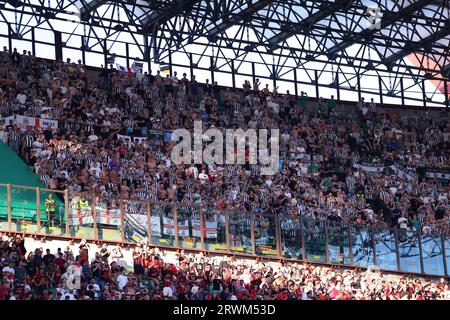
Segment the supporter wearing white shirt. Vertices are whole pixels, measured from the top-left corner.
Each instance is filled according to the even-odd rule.
[[[170,299],[173,295],[173,291],[171,287],[169,286],[165,286],[163,289],[163,296],[166,297],[170,297]]]
[[[20,104],[25,105],[27,98],[27,96],[23,93],[19,93],[16,97],[17,100]]]
[[[15,269],[12,267],[13,263],[11,263],[7,266],[3,267],[2,272],[5,273],[5,272],[8,273],[15,275]]]
[[[125,274],[125,269],[117,278],[118,287],[121,292],[126,285],[127,285],[128,279],[126,275]]]

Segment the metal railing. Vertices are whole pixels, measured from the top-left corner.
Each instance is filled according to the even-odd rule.
[[[340,222],[312,219],[300,216],[253,214],[230,209],[215,208],[164,201],[157,202],[104,197],[91,193],[71,193],[64,191],[4,184],[0,184],[0,231],[68,239],[83,239],[131,245],[144,242],[164,248],[182,249],[231,254],[242,256],[307,262],[366,268],[376,265],[380,270],[435,276],[450,276],[450,235],[444,233],[429,235],[409,230],[358,226]],[[54,210],[50,210],[45,202],[50,193],[55,201]]]

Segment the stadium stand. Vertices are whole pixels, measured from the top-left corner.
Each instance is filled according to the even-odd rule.
[[[84,65],[35,59],[31,55],[12,60],[7,50],[0,55],[0,111],[3,121],[0,138],[34,170],[43,185],[32,182],[35,178],[15,160],[18,170],[13,179],[0,180],[3,184],[2,229],[6,231],[1,243],[3,282],[0,292],[0,299],[191,299],[198,300],[275,299],[292,300],[335,299],[449,299],[447,280],[432,281],[401,276],[387,280],[378,272],[375,280],[371,272],[307,264],[301,261],[368,267],[374,264],[384,270],[410,272],[439,276],[448,274],[449,248],[449,134],[448,111],[393,110],[362,101],[354,108],[340,108],[334,99],[312,101],[305,96],[297,97],[257,89],[247,82],[241,90],[202,85],[193,80],[111,71],[109,82],[100,84],[87,80],[88,72]],[[260,177],[260,165],[223,165],[175,166],[170,159],[172,143],[168,137],[179,126],[190,130],[195,119],[202,120],[205,127],[232,128],[281,128],[282,167],[274,177]],[[95,249],[95,243],[70,244],[67,251],[53,249],[45,254],[32,239],[15,236],[22,232],[37,239],[44,235],[70,239],[86,238],[104,242],[103,247]],[[221,250],[246,257],[285,258],[286,262],[255,263],[209,252]],[[81,290],[63,289],[63,278],[78,270],[82,272]],[[107,244],[114,242],[135,247],[121,266],[117,261],[123,258],[117,247],[110,251]],[[26,190],[14,184],[20,173],[32,188]],[[181,247],[196,253],[170,253],[170,247]],[[29,201],[28,205],[22,205],[22,217],[14,214],[20,210],[20,199]],[[213,226],[212,237],[208,237],[204,226]]]

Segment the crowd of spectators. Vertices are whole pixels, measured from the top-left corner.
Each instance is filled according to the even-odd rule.
[[[420,231],[424,233],[447,232],[450,219],[448,180],[426,177],[427,167],[440,172],[449,171],[449,112],[411,111],[399,115],[362,98],[354,112],[340,111],[334,98],[313,101],[303,93],[298,97],[291,94],[280,95],[276,87],[271,93],[268,86],[260,90],[261,81],[245,82],[242,89],[222,88],[216,84],[201,84],[184,76],[125,72],[103,69],[99,81],[88,81],[86,69],[81,63],[59,62],[37,59],[29,53],[10,52],[5,48],[0,54],[0,116],[5,117],[17,114],[59,121],[59,128],[22,128],[13,122],[0,123],[0,137],[29,164],[49,188],[79,192],[94,192],[104,197],[143,200],[177,201],[184,204],[199,204],[254,213],[293,215],[347,222],[361,226],[374,225]],[[445,281],[432,282],[404,277],[389,281],[378,273],[336,269],[305,264],[289,263],[277,265],[271,263],[240,261],[227,256],[211,257],[205,254],[186,254],[181,251],[175,255],[139,244],[133,252],[132,268],[126,268],[120,248],[109,251],[107,246],[96,249],[83,241],[74,252],[72,246],[53,252],[41,249],[28,253],[22,237],[10,239],[3,235],[0,244],[2,279],[0,299],[104,299],[183,299],[206,300],[279,299],[306,300],[325,299],[450,299],[450,292]],[[261,165],[174,165],[169,157],[174,142],[164,140],[164,131],[170,132],[178,128],[192,129],[194,120],[202,120],[204,128],[280,128],[281,169],[275,176],[260,176]],[[78,267],[82,272],[81,289],[70,290],[66,282]]]
[[[342,269],[307,264],[244,260],[229,256],[212,256],[202,253],[169,252],[152,247],[138,245],[133,249],[129,259],[125,258],[121,248],[90,244],[83,240],[78,244],[70,243],[66,248],[58,248],[53,251],[39,247],[32,250],[27,250],[26,240],[20,234],[11,238],[5,235],[0,235],[0,269],[2,273],[2,280],[0,284],[0,300],[446,300],[450,299],[449,283],[443,278],[436,280],[417,278],[404,275],[388,276],[376,270]]]
[[[0,54],[0,115],[20,114],[59,121],[59,129],[35,128],[21,129],[12,122],[0,125],[0,138],[25,159],[48,187],[73,192],[93,192],[104,197],[121,197],[125,199],[176,201],[186,204],[200,203],[206,206],[272,214],[298,214],[308,217],[348,222],[359,225],[374,225],[407,229],[433,233],[447,228],[450,217],[448,180],[426,178],[427,167],[446,173],[449,169],[449,119],[447,110],[434,114],[429,111],[412,110],[400,116],[395,112],[387,112],[372,102],[360,101],[354,112],[339,111],[334,97],[312,101],[303,93],[298,97],[291,94],[280,95],[275,88],[272,93],[267,86],[261,90],[259,78],[252,87],[247,80],[242,89],[220,88],[217,83],[200,84],[193,78],[157,74],[117,72],[113,69],[104,69],[100,75],[101,81],[87,81],[85,66],[80,63],[60,62],[36,59],[29,53],[9,53],[6,48]],[[174,143],[163,138],[163,132],[181,128],[192,129],[194,120],[202,120],[204,129],[212,128],[280,128],[281,169],[275,176],[260,176],[260,164],[251,165],[209,164],[186,166],[173,164],[169,156]]]

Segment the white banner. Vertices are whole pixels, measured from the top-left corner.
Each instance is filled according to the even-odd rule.
[[[206,221],[205,224],[205,238],[209,239],[213,239],[217,238],[217,227],[218,225],[216,221]]]
[[[166,235],[173,236],[175,233],[174,227],[174,223],[173,219],[168,219],[170,218],[163,217],[163,234]]]
[[[426,171],[426,177],[432,179],[437,179],[450,180],[450,173],[434,171]]]
[[[385,166],[374,166],[366,165],[356,164],[356,163],[352,166],[355,168],[363,170],[367,172],[371,172],[373,173],[378,172],[382,172],[385,168]]]
[[[161,226],[160,217],[158,216],[151,216],[151,228],[152,236],[160,237],[161,235]]]
[[[120,209],[112,209],[100,207],[96,206],[96,217],[97,223],[105,224],[106,225],[110,225],[121,226],[121,224]]]
[[[135,137],[123,135],[117,134],[117,136],[118,140],[125,141],[128,139],[131,141],[135,142],[139,142],[144,141],[148,138],[144,137]]]
[[[54,130],[58,129],[58,121],[49,119],[46,119],[31,117],[20,115],[15,115],[14,118],[15,123],[21,127],[37,127],[45,129],[49,126]]]
[[[200,220],[196,219],[192,219],[194,220],[191,220],[192,226],[192,236],[200,238],[201,234]]]
[[[414,169],[409,169],[411,168],[404,167],[396,163],[390,167],[395,173],[398,176],[403,179],[406,179],[410,181],[417,179],[417,175]]]
[[[179,221],[178,224],[178,231],[179,237],[189,237],[189,221],[187,220],[183,221]]]

